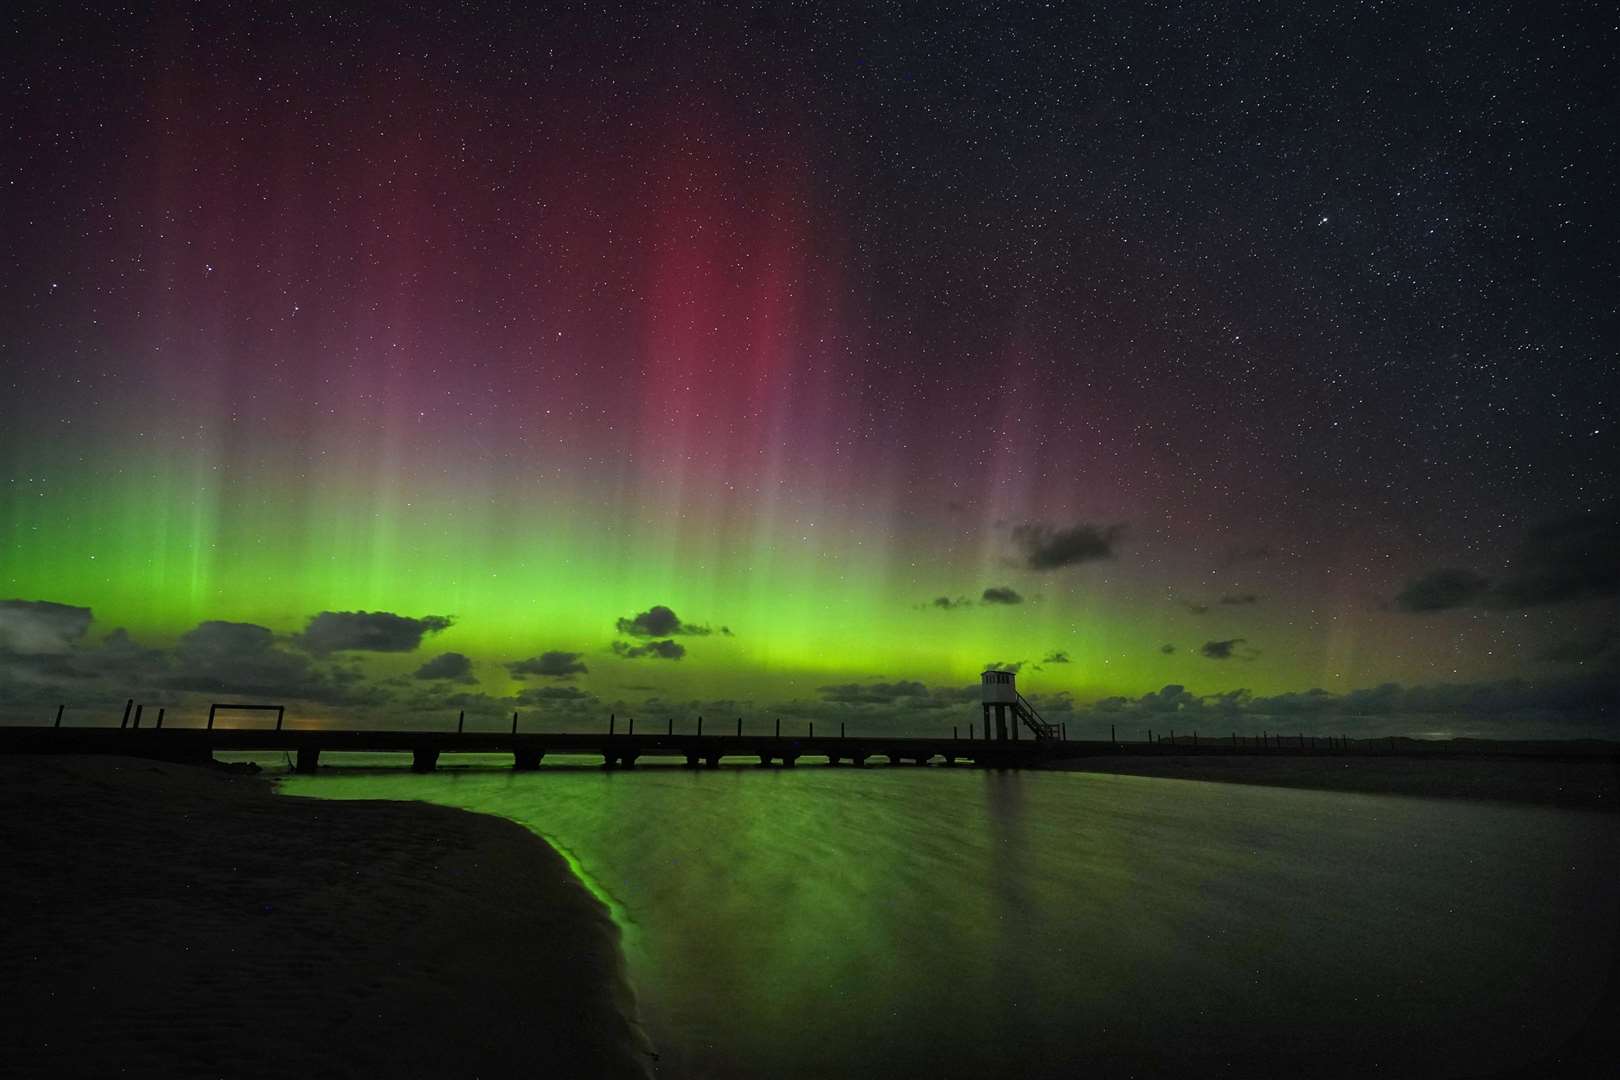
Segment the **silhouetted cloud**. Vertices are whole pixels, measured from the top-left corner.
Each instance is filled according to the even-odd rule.
[[[1042,663],[1063,664],[1071,663],[1070,655],[1065,651],[1053,651],[1043,658]]]
[[[672,640],[650,641],[642,645],[633,645],[618,640],[612,643],[612,650],[622,657],[628,659],[652,658],[678,661],[686,655],[686,647]]]
[[[84,637],[92,621],[92,609],[46,601],[12,599],[0,601],[0,651],[23,655],[46,655],[67,653],[76,647]]]
[[[1214,640],[1206,642],[1201,646],[1200,651],[1204,657],[1216,660],[1226,660],[1232,658],[1235,654],[1236,646],[1246,643],[1246,639],[1240,637],[1226,640]]]
[[[924,606],[936,608],[943,610],[953,610],[971,606],[972,602],[964,597],[953,598],[941,595],[935,598]]]
[[[1616,656],[1620,642],[1617,638],[1615,628],[1605,626],[1594,634],[1569,639],[1547,647],[1535,656],[1537,660],[1559,663],[1582,664]]]
[[[272,630],[256,624],[209,619],[180,637],[172,654],[172,669],[156,683],[175,690],[242,694],[262,697],[304,699],[332,704],[373,704],[387,701],[391,695],[382,687],[368,682],[353,666],[335,665],[316,667],[307,655],[280,647]]]
[[[324,611],[311,618],[304,632],[294,638],[299,645],[315,655],[323,656],[342,651],[407,652],[416,650],[425,634],[438,633],[452,625],[452,617],[445,616],[407,617],[388,612],[342,612]]]
[[[1024,597],[1010,587],[988,587],[982,592],[981,601],[986,604],[997,605],[1014,605],[1023,603]]]
[[[1467,569],[1445,568],[1432,571],[1410,581],[1394,599],[1397,610],[1410,613],[1419,613],[1445,610],[1469,605],[1482,597],[1490,586],[1490,579]]]
[[[1570,515],[1545,522],[1531,528],[1518,549],[1512,570],[1486,599],[1492,606],[1512,608],[1544,605],[1620,594],[1620,510],[1620,502],[1594,512]]]
[[[1171,655],[1177,652],[1177,645],[1170,643],[1165,643],[1159,647],[1159,652],[1164,655]]]
[[[582,658],[583,653],[560,651],[547,651],[528,659],[510,662],[505,665],[512,676],[520,679],[531,675],[567,680],[577,674],[587,673],[588,669]]]
[[[915,681],[902,681],[894,683],[842,684],[819,687],[817,691],[827,701],[854,704],[891,704],[901,699],[927,697],[928,690],[925,684]]]
[[[1258,604],[1260,597],[1253,593],[1224,594],[1219,600],[1218,604],[1229,606],[1242,606]]]
[[[522,706],[541,709],[582,708],[597,702],[596,696],[577,687],[569,686],[550,685],[537,687],[528,687],[519,691],[515,698],[516,703]]]
[[[472,676],[472,661],[466,655],[456,652],[446,652],[428,661],[416,670],[415,677],[419,679],[447,679],[465,683],[475,682]]]
[[[1012,531],[1012,540],[1022,553],[1024,563],[1029,569],[1044,571],[1114,557],[1116,543],[1125,530],[1123,525],[1100,526],[1089,524],[1080,524],[1062,530],[1038,523],[1016,525]]]
[[[1210,610],[1209,605],[1191,601],[1187,601],[1182,604],[1190,613],[1197,615],[1202,615],[1207,614]]]
[[[710,627],[685,623],[668,606],[656,605],[632,618],[619,618],[616,622],[617,631],[629,636],[643,638],[665,638],[673,636],[706,636],[713,632]]]
[[[1556,518],[1531,527],[1516,551],[1509,572],[1497,582],[1469,569],[1450,568],[1431,571],[1410,582],[1395,598],[1396,609],[1406,612],[1431,612],[1477,604],[1496,609],[1515,609],[1620,595],[1620,522],[1620,502],[1596,510]]]

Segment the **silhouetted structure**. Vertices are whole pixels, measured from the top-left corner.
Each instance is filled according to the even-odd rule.
[[[1020,724],[1028,727],[1037,741],[1056,741],[1061,737],[1059,728],[1044,721],[1031,703],[1017,692],[1014,672],[999,669],[984,671],[981,676],[981,693],[985,738],[992,739],[991,716],[994,712],[994,742],[1018,741]]]

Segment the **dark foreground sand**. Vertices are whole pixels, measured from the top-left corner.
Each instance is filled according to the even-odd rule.
[[[280,1077],[646,1077],[650,1057],[623,974],[614,923],[547,844],[515,823],[423,803],[335,802],[278,796],[262,780],[192,767],[121,758],[0,757],[0,1074],[21,1076]]]
[[[1414,757],[1342,756],[1178,755],[1100,756],[1055,762],[1046,767],[1064,770],[1408,796],[1477,798],[1593,810],[1620,810],[1620,772],[1612,760],[1552,760],[1510,757]]]

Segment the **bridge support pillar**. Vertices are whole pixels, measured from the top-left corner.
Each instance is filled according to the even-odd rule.
[[[850,755],[850,763],[855,767],[862,768],[866,767],[868,755],[864,753],[859,753]]]
[[[833,766],[837,766],[841,763],[841,759],[839,755],[835,753],[829,753],[827,756],[828,765]]]
[[[429,773],[434,771],[440,753],[437,749],[425,748],[415,748],[413,752],[412,771],[418,773]]]
[[[785,767],[796,767],[797,755],[784,755],[781,759],[781,764]]]
[[[773,759],[771,755],[767,753],[761,753],[759,756],[759,767],[768,767],[772,765]]]
[[[318,763],[319,751],[317,747],[301,747],[297,749],[295,770],[301,774],[312,774],[316,772]]]
[[[544,752],[537,750],[515,750],[514,755],[514,768],[519,771],[532,771],[538,768],[544,756]]]
[[[636,752],[629,752],[619,754],[619,761],[622,768],[629,769],[634,768],[639,754]]]
[[[694,754],[688,754],[685,759],[685,768],[698,768],[700,760],[698,755]]]
[[[705,762],[706,767],[710,769],[716,769],[720,766],[721,755],[717,754],[711,754],[706,757]]]

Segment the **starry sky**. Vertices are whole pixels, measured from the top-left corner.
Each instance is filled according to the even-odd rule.
[[[1620,506],[1616,500],[1615,24],[1593,4],[1438,3],[1027,5],[403,5],[163,4],[130,13],[22,2],[3,19],[8,150],[0,164],[0,718],[28,722],[58,703],[114,718],[128,695],[185,710],[222,695],[287,701],[309,722],[415,722],[465,708],[472,722],[601,714],[790,716],[930,733],[973,720],[976,673],[999,665],[1075,735],[1148,716],[1345,731],[1608,734],[1620,706]]]

